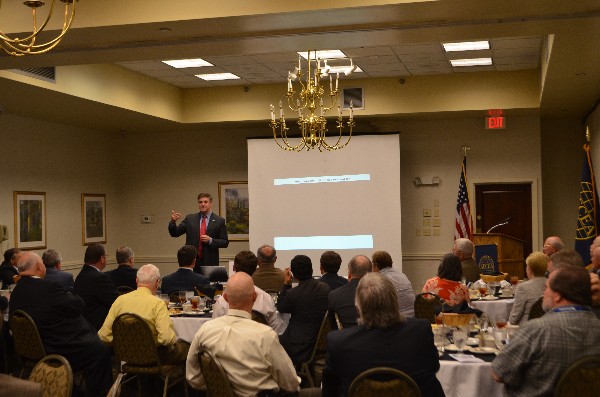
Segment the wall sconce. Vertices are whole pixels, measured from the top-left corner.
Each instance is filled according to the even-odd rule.
[[[441,182],[440,178],[438,177],[432,177],[431,183],[423,183],[420,177],[416,177],[413,181],[416,187],[423,186],[436,186],[440,184]]]

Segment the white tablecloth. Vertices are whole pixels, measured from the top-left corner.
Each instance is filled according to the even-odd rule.
[[[212,319],[211,317],[172,317],[175,332],[179,339],[191,343],[195,335],[203,323],[204,323]]]
[[[482,311],[486,313],[490,319],[495,319],[498,315],[502,315],[507,321],[513,305],[515,299],[500,299],[496,300],[492,300],[488,301],[484,300],[475,300],[471,301],[471,306]]]
[[[502,397],[503,385],[494,381],[491,376],[491,363],[486,362],[482,363],[462,363],[452,360],[440,360],[440,369],[437,374],[437,377],[440,382],[445,393],[446,397]]]

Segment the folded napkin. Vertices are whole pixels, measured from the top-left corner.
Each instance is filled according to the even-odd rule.
[[[501,288],[506,288],[511,287],[511,283],[505,280],[502,280],[501,282],[500,280],[500,284]]]
[[[473,355],[463,354],[449,354],[449,356],[455,360],[460,362],[463,363],[481,363],[485,362],[485,361]]]

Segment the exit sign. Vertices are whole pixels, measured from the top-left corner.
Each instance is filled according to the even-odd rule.
[[[492,117],[486,117],[485,120],[485,128],[488,129],[503,129],[507,128],[505,123],[506,121],[504,116],[494,116]]]

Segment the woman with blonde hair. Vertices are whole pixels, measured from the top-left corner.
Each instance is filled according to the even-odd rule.
[[[548,260],[548,256],[542,252],[533,252],[526,258],[526,273],[529,280],[517,285],[514,296],[514,303],[509,318],[509,322],[514,325],[519,325],[525,323],[528,319],[530,310],[533,304],[543,296],[546,279],[545,275],[547,268]]]

